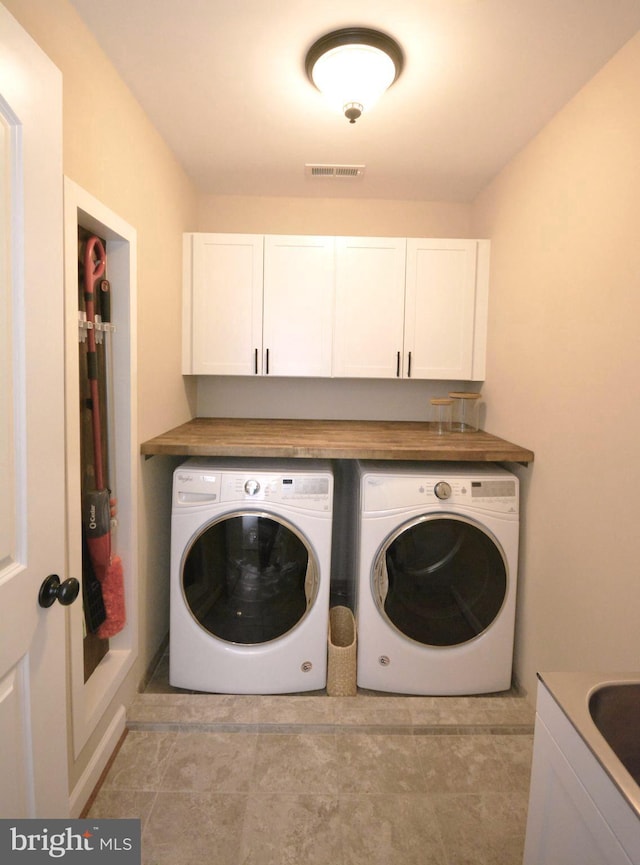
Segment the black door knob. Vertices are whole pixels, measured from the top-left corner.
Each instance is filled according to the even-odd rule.
[[[40,606],[46,608],[50,607],[57,599],[64,607],[72,604],[76,599],[79,593],[80,586],[78,580],[74,578],[69,578],[61,583],[60,578],[56,575],[49,575],[42,584],[39,591],[38,600]]]

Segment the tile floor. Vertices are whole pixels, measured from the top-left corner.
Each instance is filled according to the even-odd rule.
[[[419,865],[520,865],[524,841],[534,714],[525,700],[514,694],[457,698],[386,696],[364,692],[355,697],[336,698],[319,694],[269,697],[191,694],[169,688],[164,658],[147,690],[136,699],[129,713],[129,732],[87,814],[96,818],[139,817],[143,825],[143,865]]]

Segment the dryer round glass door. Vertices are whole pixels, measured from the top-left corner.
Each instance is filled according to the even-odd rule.
[[[181,578],[184,599],[190,612],[201,627],[219,639],[236,644],[260,644],[277,639],[296,627],[306,616],[317,596],[319,567],[309,543],[286,521],[261,513],[242,512],[227,515],[207,525],[192,541],[183,558]]]
[[[395,628],[410,639],[428,646],[454,646],[473,640],[483,633],[498,616],[506,597],[508,580],[506,559],[496,539],[474,523],[460,517],[435,515],[420,518],[403,525],[384,543],[374,563],[372,587],[377,606],[384,618]]]

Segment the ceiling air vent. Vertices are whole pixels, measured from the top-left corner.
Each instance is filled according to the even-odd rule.
[[[365,165],[344,165],[322,164],[305,164],[305,175],[314,178],[340,178],[353,179],[362,177],[365,169]]]

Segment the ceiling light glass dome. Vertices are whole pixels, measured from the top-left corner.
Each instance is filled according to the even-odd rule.
[[[399,45],[390,37],[380,32],[363,28],[348,28],[324,35],[311,46],[306,58],[306,71],[310,80],[325,96],[331,105],[343,113],[351,123],[355,123],[362,113],[370,109],[398,77],[403,67],[403,56]]]

